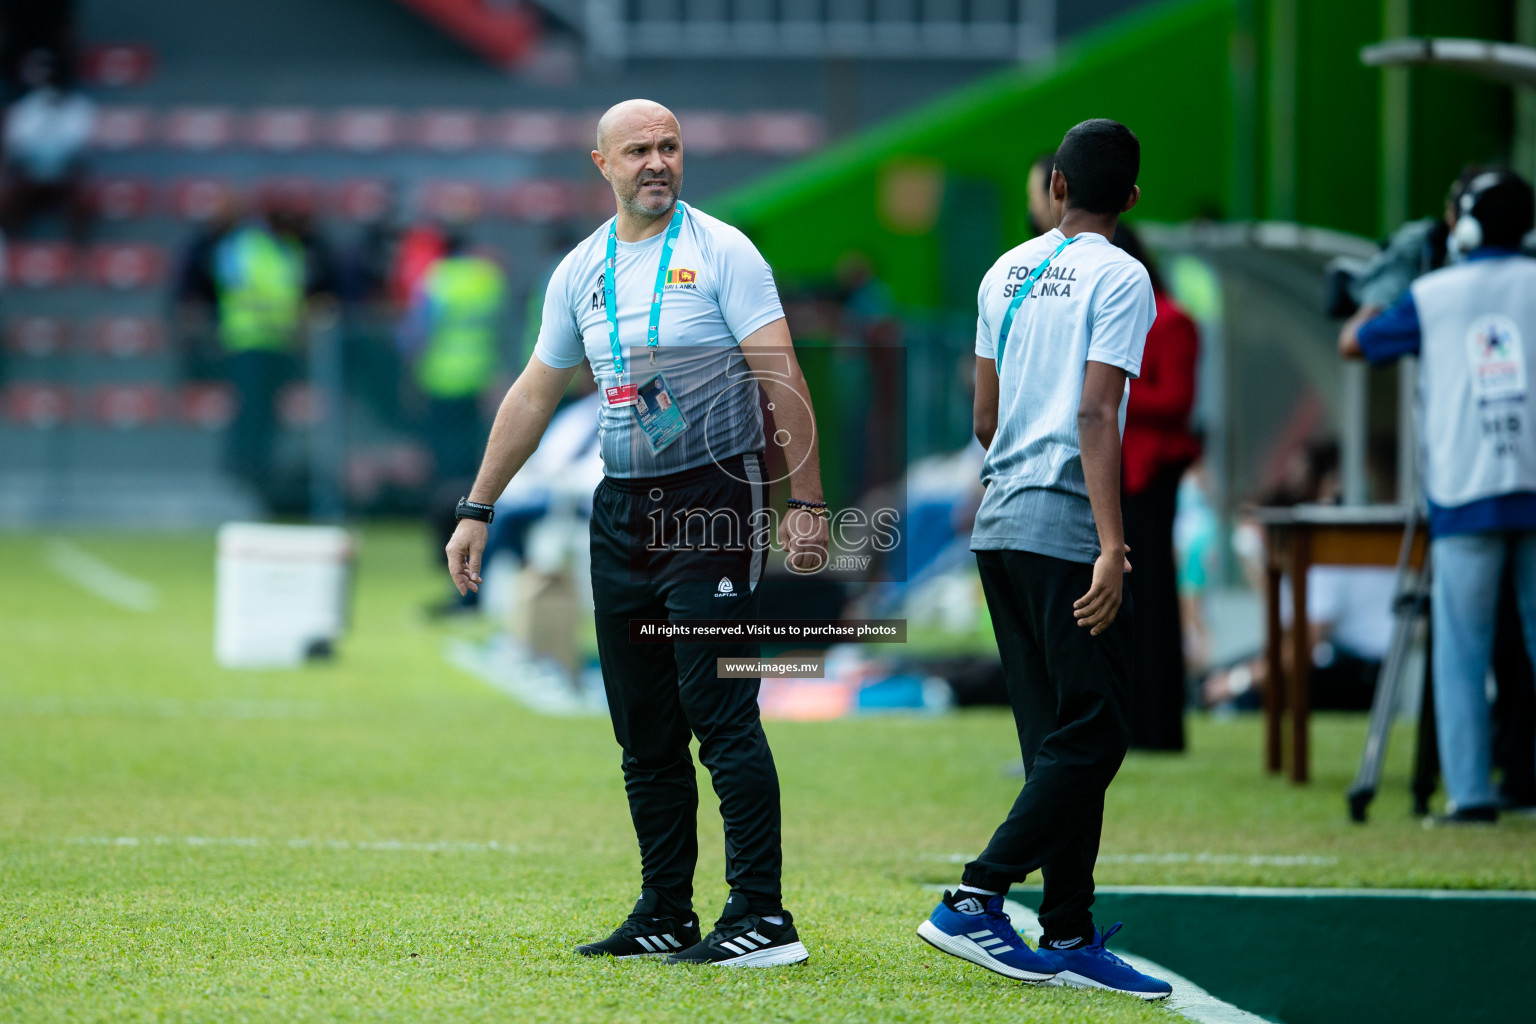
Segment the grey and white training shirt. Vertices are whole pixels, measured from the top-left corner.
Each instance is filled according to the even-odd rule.
[[[642,478],[674,473],[765,447],[758,385],[739,349],[739,341],[784,315],[770,268],[750,240],[739,230],[689,205],[673,254],[663,300],[656,363],[649,362],[646,335],[664,232],[635,243],[617,242],[618,319],[629,383],[640,384],[660,370],[690,428],[661,452],[653,455],[629,407],[603,407],[598,415],[605,475],[618,478]],[[603,284],[608,222],[603,223],[561,262],[549,281],[535,356],[551,367],[570,367],[587,358],[602,388],[615,383]]]
[[[976,517],[971,548],[1023,550],[1076,562],[1094,562],[1100,547],[1082,469],[1077,420],[1087,361],[1096,361],[1123,368],[1131,378],[1138,376],[1147,333],[1156,314],[1150,278],[1142,265],[1101,235],[1083,232],[1056,257],[1019,308],[1001,360],[997,430],[981,468],[986,491]],[[1066,236],[1054,229],[1005,253],[984,276],[978,294],[977,357],[996,359],[998,333],[1010,301],[1036,265],[1054,252]],[[1123,433],[1126,400],[1122,396],[1118,419]]]

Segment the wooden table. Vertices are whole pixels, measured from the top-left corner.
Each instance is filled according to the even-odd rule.
[[[1311,645],[1307,628],[1307,570],[1314,565],[1395,566],[1400,553],[1404,528],[1411,512],[1397,505],[1338,506],[1330,505],[1300,505],[1280,508],[1259,508],[1256,515],[1266,534],[1266,653],[1269,681],[1263,692],[1265,723],[1264,763],[1271,774],[1281,772],[1285,767],[1284,720],[1288,710],[1290,721],[1290,781],[1304,784],[1309,777],[1308,720],[1310,709]],[[1291,630],[1292,673],[1284,673],[1282,656],[1281,575],[1291,579],[1292,623],[1302,627]],[[1427,552],[1427,528],[1420,524],[1415,539],[1411,564],[1420,565]]]

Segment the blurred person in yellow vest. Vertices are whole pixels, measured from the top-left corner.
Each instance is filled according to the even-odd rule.
[[[481,396],[489,389],[501,367],[500,332],[507,283],[500,267],[492,260],[469,251],[467,237],[461,228],[450,227],[446,234],[445,256],[432,263],[419,282],[400,334],[401,349],[413,363],[414,382],[426,400],[426,431],[440,483],[474,476],[487,431],[480,412]]]
[[[436,545],[445,545],[458,523],[446,511],[453,497],[464,492],[472,482],[488,431],[481,414],[481,398],[492,385],[501,366],[499,335],[506,288],[504,273],[494,261],[471,252],[462,225],[448,224],[443,231],[444,254],[427,267],[416,284],[399,337],[401,352],[413,369],[414,384],[425,401],[425,437],[436,466],[428,517]],[[467,610],[477,605],[478,594],[451,595],[446,603],[429,608],[435,614]]]
[[[231,472],[250,483],[269,502],[273,495],[273,455],[277,431],[276,398],[281,386],[294,375],[294,358],[303,325],[305,306],[305,263],[301,247],[276,231],[267,219],[237,226],[216,243],[212,262],[219,337],[225,360],[226,374],[234,391],[237,408],[227,435],[226,464]]]

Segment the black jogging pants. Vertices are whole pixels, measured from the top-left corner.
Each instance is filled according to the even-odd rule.
[[[697,785],[689,738],[698,739],[700,759],[709,771],[724,823],[727,883],[753,914],[775,914],[782,908],[780,794],[775,765],[758,715],[759,678],[717,679],[716,658],[759,657],[758,643],[632,643],[630,619],[749,619],[758,616],[757,586],[766,552],[765,492],[759,455],[750,453],[665,477],[604,480],[595,493],[591,529],[592,576],[599,655],[615,737],[621,747],[626,790],[641,855],[642,888],[657,894],[661,914],[687,919],[692,913],[692,887],[697,855]]]
[[[964,867],[963,884],[1001,892],[1040,869],[1045,887],[1039,915],[1047,940],[1092,936],[1093,871],[1101,834],[1105,792],[1123,761],[1129,742],[1130,673],[1126,641],[1131,611],[1128,587],[1116,621],[1096,637],[1075,622],[1073,603],[1090,589],[1093,566],[1018,550],[977,551],[980,574],[1000,651],[1026,774],[1025,786],[982,854]]]

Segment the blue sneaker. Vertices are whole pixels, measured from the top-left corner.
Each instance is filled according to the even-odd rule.
[[[934,948],[1010,978],[1028,982],[1049,981],[1058,972],[1053,964],[1028,947],[1012,926],[1003,908],[1004,897],[962,892],[946,893],[929,918],[918,927],[917,934]]]
[[[1066,949],[1041,945],[1038,953],[1057,970],[1058,983],[1072,987],[1104,989],[1124,993],[1149,1001],[1165,998],[1171,994],[1171,984],[1139,972],[1106,949],[1105,943],[1122,928],[1120,922],[1105,931],[1095,930],[1093,941]]]

